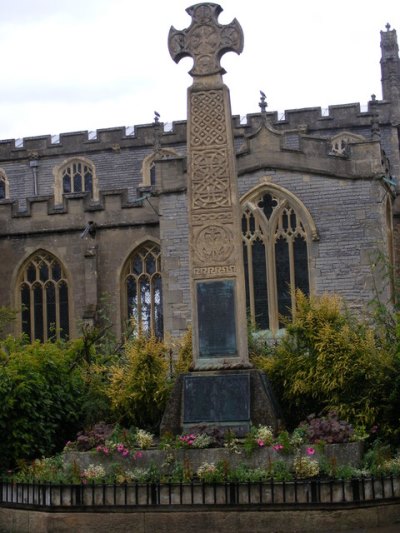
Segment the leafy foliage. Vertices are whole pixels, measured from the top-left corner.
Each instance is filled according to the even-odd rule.
[[[351,424],[339,418],[335,412],[329,412],[326,416],[316,417],[314,414],[307,417],[307,420],[301,423],[300,427],[305,430],[307,442],[312,443],[324,442],[329,444],[338,443],[345,443],[351,441],[354,434],[354,430]]]
[[[0,306],[0,339],[1,339],[8,324],[14,320],[16,316],[16,311],[9,308],[8,307]]]
[[[7,356],[0,364],[0,435],[0,467],[6,468],[14,465],[18,459],[27,459],[50,454],[62,448],[69,435],[75,432],[79,426],[83,388],[83,381],[78,370],[71,367],[71,355],[62,343],[35,343],[26,345],[21,341],[9,337],[4,343]]]
[[[159,426],[170,388],[168,377],[169,366],[166,356],[166,346],[154,337],[148,337],[140,335],[127,344],[119,362],[110,368],[110,382],[107,393],[111,401],[112,410],[118,421],[128,426],[132,425],[150,430],[154,430]]]
[[[192,339],[192,331],[191,326],[184,335],[179,348],[177,360],[175,364],[175,373],[178,374],[189,372],[193,362]]]
[[[293,427],[311,412],[336,411],[339,416],[357,425],[372,426],[381,416],[387,401],[386,397],[394,371],[393,358],[376,341],[373,328],[356,319],[343,309],[342,302],[338,296],[325,294],[319,297],[307,297],[300,291],[296,291],[296,306],[293,322],[287,323],[286,334],[274,350],[273,356],[256,358],[257,364],[267,372],[274,385],[285,411],[286,419]]]

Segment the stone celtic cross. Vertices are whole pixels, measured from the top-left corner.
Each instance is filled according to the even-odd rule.
[[[243,34],[241,26],[235,18],[229,25],[219,25],[218,17],[222,10],[221,6],[211,3],[193,5],[186,10],[192,18],[192,22],[189,28],[181,31],[171,27],[168,38],[169,51],[174,61],[179,62],[181,58],[188,56],[193,57],[194,65],[190,72],[191,76],[206,76],[225,72],[219,63],[223,54],[230,51],[240,54],[243,49]]]
[[[188,183],[187,187],[189,234],[189,257],[193,334],[193,356],[196,369],[242,368],[248,366],[246,312],[240,220],[241,216],[236,175],[236,160],[233,141],[232,121],[229,91],[222,81],[223,70],[220,64],[221,55],[229,51],[241,52],[243,47],[243,34],[239,23],[235,20],[227,25],[220,25],[217,19],[222,10],[218,4],[205,3],[191,6],[186,10],[193,19],[189,29],[181,31],[171,28],[169,35],[169,49],[172,57],[177,63],[182,57],[191,56],[195,64],[190,72],[195,81],[188,91],[188,118],[187,123]]]

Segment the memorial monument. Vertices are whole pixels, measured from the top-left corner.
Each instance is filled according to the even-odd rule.
[[[239,433],[248,431],[258,405],[257,421],[277,425],[275,413],[269,401],[265,377],[251,368],[248,357],[246,308],[242,243],[240,227],[241,216],[238,193],[229,90],[221,78],[225,72],[220,63],[222,55],[230,50],[240,54],[243,48],[243,31],[236,18],[228,25],[218,24],[218,17],[222,10],[218,4],[204,3],[190,7],[186,10],[192,18],[191,26],[181,32],[171,27],[168,40],[170,54],[176,63],[185,56],[193,57],[193,66],[189,73],[193,78],[193,84],[188,89],[187,144],[188,149],[187,182],[189,235],[189,258],[193,339],[193,354],[194,372],[184,376],[174,393],[172,404],[184,430],[200,424],[206,424],[232,428]],[[172,429],[167,421],[171,414],[168,409],[162,425],[162,430]]]

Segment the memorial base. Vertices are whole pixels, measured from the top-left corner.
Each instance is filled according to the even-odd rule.
[[[236,369],[219,371],[201,371],[184,374],[178,377],[165,411],[160,428],[161,433],[181,434],[205,426],[210,429],[217,428],[223,431],[230,430],[234,431],[237,436],[244,436],[249,430],[251,425],[269,425],[276,431],[281,425],[281,411],[265,374],[259,370],[251,369],[242,370]]]

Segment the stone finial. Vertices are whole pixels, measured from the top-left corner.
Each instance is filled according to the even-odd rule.
[[[392,26],[388,23],[387,22],[386,26],[385,26],[387,31],[389,31],[391,27]]]
[[[372,140],[378,140],[378,142],[381,138],[381,132],[379,124],[379,115],[376,111],[372,116],[371,121],[371,136]]]
[[[161,125],[159,120],[160,118],[160,114],[156,111],[154,111],[154,120],[153,124],[154,128],[154,151],[159,152],[161,148],[161,134],[162,136]]]
[[[266,109],[268,105],[266,101],[266,97],[265,93],[261,90],[260,91],[260,99],[259,106],[261,110],[262,115],[265,115],[266,113]]]
[[[202,3],[189,7],[186,11],[193,18],[190,27],[184,30],[178,31],[174,27],[170,28],[168,39],[169,52],[173,60],[178,63],[184,57],[193,57],[193,67],[188,74],[194,77],[208,76],[215,74],[224,74],[225,70],[220,66],[220,59],[226,52],[233,51],[239,54],[243,51],[243,32],[241,26],[235,18],[229,25],[222,25],[218,23],[218,17],[222,10],[221,5],[210,3]]]

